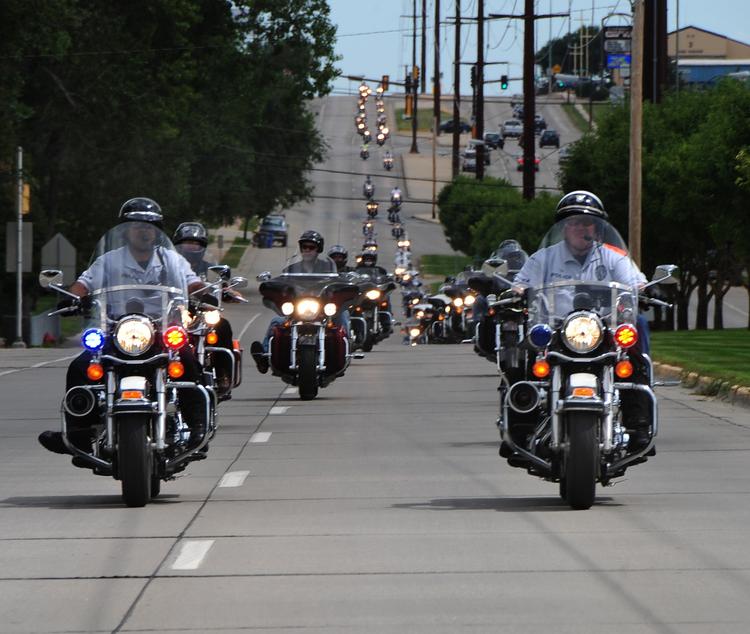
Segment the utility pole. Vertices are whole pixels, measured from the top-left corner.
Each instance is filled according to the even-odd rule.
[[[427,0],[422,0],[422,9],[421,20],[422,24],[421,37],[421,90],[422,94],[426,94],[426,79],[427,75],[426,68],[427,70],[426,61],[426,6]]]
[[[632,36],[630,94],[630,143],[629,166],[629,225],[628,238],[630,254],[635,263],[640,267],[641,261],[641,232],[642,144],[643,71],[643,53],[644,13],[643,0],[633,0],[634,11]]]
[[[416,0],[412,0],[413,7],[412,16],[413,29],[412,34],[412,64],[411,73],[412,77],[413,97],[412,122],[412,141],[410,153],[419,153],[417,145],[418,93],[418,89],[416,79],[414,75],[416,67],[416,31],[417,27]]]
[[[433,116],[432,153],[432,219],[436,218],[436,152],[438,128],[440,124],[440,106],[441,92],[440,69],[440,0],[435,0],[434,15],[434,70],[433,93]]]
[[[454,63],[454,69],[453,88],[454,93],[453,100],[453,122],[452,145],[452,177],[455,179],[459,173],[459,151],[460,133],[459,129],[460,115],[460,47],[461,23],[461,0],[455,0]]]
[[[476,110],[475,129],[476,139],[483,140],[484,132],[484,93],[483,89],[484,83],[484,0],[477,0],[477,52],[476,75]],[[475,174],[478,181],[484,179],[484,161],[485,149],[482,143],[476,146],[476,167]]]
[[[13,348],[25,348],[26,346],[23,340],[23,286],[22,282],[23,260],[23,191],[24,187],[23,170],[23,149],[20,145],[17,149],[17,246],[16,263],[17,301],[16,338],[12,345]]]
[[[535,195],[535,95],[534,72],[535,61],[534,38],[534,24],[536,19],[559,17],[569,17],[570,13],[562,13],[538,15],[534,15],[534,0],[525,0],[525,10],[523,15],[501,14],[490,14],[490,18],[524,19],[524,49],[523,76],[524,98],[524,129],[523,134],[524,142],[523,155],[524,159],[523,174],[523,197],[527,200],[533,199]]]

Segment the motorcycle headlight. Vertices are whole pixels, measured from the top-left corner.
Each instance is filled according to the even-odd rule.
[[[464,299],[464,304],[465,306],[469,306],[473,305],[474,302],[475,304],[476,299],[474,295],[467,295]]]
[[[461,297],[457,297],[453,299],[453,305],[458,308],[458,307],[462,307],[464,302],[462,298]]]
[[[303,319],[314,319],[318,314],[320,310],[320,303],[316,299],[300,299],[296,305],[296,311],[298,316]]]
[[[212,326],[218,324],[221,318],[220,310],[206,310],[203,315],[205,323]]]
[[[603,328],[600,320],[596,315],[587,312],[585,313],[576,313],[568,317],[563,325],[562,332],[562,339],[564,343],[571,351],[579,353],[588,353],[597,347],[602,340],[603,332]]]
[[[291,315],[294,311],[294,304],[291,302],[284,302],[281,307],[282,313],[286,316]]]
[[[411,328],[409,332],[411,337],[418,337],[421,333],[420,329],[415,327],[416,328]]]
[[[365,296],[370,300],[376,300],[380,297],[381,293],[379,290],[375,289],[371,289],[365,293]]]
[[[325,314],[330,317],[331,316],[335,315],[338,309],[337,305],[334,303],[329,303],[325,304],[323,309]]]
[[[150,322],[147,318],[139,316],[131,316],[121,319],[115,328],[114,337],[114,341],[116,346],[122,353],[133,356],[137,356],[144,353],[153,344],[155,332]]]

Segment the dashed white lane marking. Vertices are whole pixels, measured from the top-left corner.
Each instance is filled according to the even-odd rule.
[[[224,474],[219,483],[218,487],[238,487],[243,485],[250,472],[248,471],[236,471]]]
[[[178,556],[172,566],[173,570],[193,570],[198,568],[212,546],[215,540],[192,540],[184,543]]]
[[[256,432],[251,436],[250,443],[264,443],[269,440],[271,436],[271,432]]]
[[[269,410],[269,414],[274,415],[284,414],[289,408],[290,407],[284,406],[274,406]]]
[[[256,314],[251,318],[247,322],[242,329],[237,339],[241,342],[242,338],[250,325],[260,316],[260,312]]]
[[[283,395],[298,395],[299,391],[298,387],[288,387],[283,393]]]
[[[25,370],[38,368],[55,363],[69,360],[74,359],[78,354],[38,363],[32,365],[27,368],[19,368],[0,372],[0,376],[8,375],[9,374],[19,372]]]

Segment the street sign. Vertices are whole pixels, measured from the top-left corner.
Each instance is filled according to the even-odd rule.
[[[603,26],[603,36],[604,40],[628,40],[632,39],[632,26]]]
[[[6,272],[10,273],[17,272],[17,222],[6,222]],[[32,266],[33,222],[23,222],[22,267],[22,272],[32,272]]]
[[[631,40],[619,39],[614,40],[604,40],[604,49],[605,53],[618,53],[622,54],[626,53],[630,53],[631,49]]]
[[[41,269],[57,269],[63,272],[64,279],[69,283],[76,279],[76,249],[61,233],[57,233],[54,237],[47,242],[42,248],[41,253]]]
[[[631,64],[631,54],[607,54],[607,68],[616,68],[629,67]]]
[[[551,70],[553,74],[555,74],[560,73],[562,69],[561,65],[557,64],[556,64],[552,66]]]

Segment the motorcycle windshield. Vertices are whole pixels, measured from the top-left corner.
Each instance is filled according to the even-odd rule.
[[[610,327],[627,322],[634,322],[637,315],[637,300],[638,288],[647,281],[629,255],[626,244],[615,228],[606,221],[589,215],[577,214],[559,221],[547,232],[539,248],[524,264],[513,280],[518,288],[526,290],[531,323],[547,323],[557,328],[570,313],[583,310],[595,313]]]
[[[152,223],[126,222],[112,228],[98,241],[88,267],[78,279],[88,288],[92,301],[92,318],[96,325],[104,329],[113,322],[128,314],[142,314],[164,326],[175,323],[183,323],[187,316],[187,274],[190,270],[189,265],[182,256],[178,254],[167,235]]]
[[[296,253],[288,259],[282,271],[281,275],[291,278],[295,278],[299,280],[303,280],[307,278],[335,278],[338,274],[336,265],[331,258],[324,254],[313,251],[305,251],[301,253]]]

